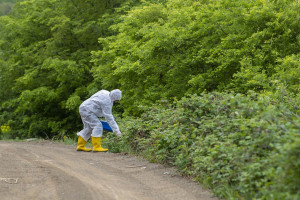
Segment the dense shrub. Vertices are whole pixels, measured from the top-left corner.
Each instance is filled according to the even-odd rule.
[[[300,151],[300,100],[286,98],[281,95],[251,93],[247,95],[228,93],[204,93],[199,96],[194,95],[186,97],[174,104],[170,105],[164,102],[148,109],[140,119],[125,119],[122,125],[125,133],[123,138],[108,137],[116,150],[128,151],[128,145],[135,151],[145,156],[154,162],[161,162],[175,165],[184,173],[210,186],[219,197],[247,199],[294,199],[300,195],[299,173],[300,161],[299,155]]]
[[[150,1],[132,8],[127,15],[121,16],[120,22],[110,27],[118,34],[103,38],[98,39],[103,48],[92,53],[94,65],[92,72],[96,81],[100,82],[106,87],[119,86],[124,92],[123,104],[129,114],[139,114],[139,105],[150,104],[159,99],[166,99],[171,100],[175,97],[179,99],[187,94],[199,94],[205,91],[218,91],[229,90],[242,93],[252,90],[258,91],[271,90],[279,84],[286,84],[288,88],[296,93],[300,92],[299,82],[300,74],[299,65],[300,39],[299,32],[300,28],[299,17],[300,1],[290,0],[279,1],[267,0],[214,0],[210,1],[200,0],[168,0],[164,4],[154,3]]]

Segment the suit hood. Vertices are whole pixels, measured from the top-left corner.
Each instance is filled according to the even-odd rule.
[[[116,101],[117,99],[117,101],[121,100],[122,96],[122,92],[118,89],[114,89],[116,90],[112,90],[109,95],[112,101]]]

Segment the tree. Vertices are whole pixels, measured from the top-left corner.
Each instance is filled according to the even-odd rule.
[[[9,115],[2,115],[2,124],[10,120],[12,130],[29,130],[25,132],[18,131],[18,135],[29,137],[37,136],[44,137],[46,132],[50,137],[59,133],[73,133],[81,124],[77,113],[78,107],[83,99],[87,98],[93,90],[101,88],[101,84],[96,87],[89,86],[93,80],[90,70],[91,66],[90,59],[90,51],[100,49],[97,43],[98,37],[104,37],[114,34],[108,28],[114,21],[114,9],[120,6],[121,1],[104,1],[88,0],[84,1],[74,0],[45,0],[29,1],[25,0],[16,4],[10,15],[0,17],[0,33],[1,37],[0,48],[0,60],[2,64],[0,69],[3,73],[0,80],[3,84],[0,89],[2,94],[11,94],[1,97],[2,111]]]
[[[258,0],[246,1],[229,1],[225,0],[205,1],[193,1],[169,0],[165,4],[147,3],[134,8],[126,15],[122,17],[122,21],[111,28],[119,34],[99,39],[100,44],[103,48],[93,54],[94,67],[93,72],[95,79],[107,87],[118,86],[127,93],[123,105],[132,113],[138,112],[138,105],[149,104],[160,99],[167,99],[180,98],[187,94],[200,93],[204,91],[225,90],[231,90],[245,93],[249,90],[261,91],[273,89],[277,87],[273,79],[283,72],[280,60],[292,56],[297,63],[299,59],[299,34],[300,26],[297,20],[299,16],[299,2],[292,0],[280,1],[262,1]],[[298,73],[298,65],[292,73]],[[292,82],[296,85],[300,83]]]

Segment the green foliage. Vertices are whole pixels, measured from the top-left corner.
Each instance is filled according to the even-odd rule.
[[[250,90],[260,91],[267,90],[273,91],[280,83],[285,82],[290,90],[297,93],[299,88],[299,61],[300,39],[299,34],[300,26],[298,22],[300,5],[298,1],[289,0],[285,1],[262,1],[258,0],[244,1],[230,1],[226,0],[208,1],[195,1],[169,0],[162,4],[154,3],[145,3],[130,10],[127,15],[122,16],[120,22],[110,28],[119,34],[108,37],[103,37],[98,40],[103,49],[93,52],[93,60],[95,64],[93,72],[96,81],[100,82],[106,87],[119,87],[125,92],[123,104],[127,112],[133,114],[140,114],[139,105],[150,104],[156,100],[163,99],[171,100],[175,97],[179,99],[187,94],[200,93],[204,91],[222,90],[231,90],[244,93]]]
[[[18,0],[0,0],[0,16],[7,15],[9,13],[13,6]]]
[[[29,1],[16,2],[11,14],[0,18],[0,49],[1,95],[1,104],[6,101],[16,102],[11,106],[12,112],[25,105],[19,105],[16,100],[26,91],[33,91],[41,87],[54,91],[58,97],[52,102],[59,116],[57,120],[68,122],[65,117],[75,113],[80,102],[98,90],[119,88],[124,91],[122,106],[126,114],[140,115],[143,111],[139,106],[150,105],[157,100],[164,99],[171,101],[175,98],[179,99],[188,94],[200,93],[204,91],[229,90],[245,93],[249,90],[262,91],[274,91],[283,85],[291,92],[295,94],[299,93],[299,22],[299,2],[290,0],[280,2],[276,1],[229,1],[225,0],[207,1],[184,1],[180,0],[144,1],[133,0],[127,1],[83,1],[75,0],[69,1],[45,0]],[[32,113],[38,113],[43,117],[45,110],[32,110]]]
[[[299,160],[300,105],[299,99],[279,98],[283,93],[259,94],[252,92],[247,95],[228,93],[204,93],[199,96],[194,95],[183,98],[175,104],[164,102],[147,108],[141,118],[128,118],[122,122],[123,137],[117,141],[113,140],[114,146],[118,146],[120,151],[126,151],[126,148],[122,148],[122,143],[130,144],[131,148],[138,153],[155,162],[162,162],[177,166],[183,173],[209,185],[218,196],[227,198],[240,199],[295,199],[300,196],[299,183],[300,179],[299,174],[300,165]]]
[[[242,0],[238,1],[220,0],[142,0],[34,0],[15,1],[0,0],[0,125],[10,126],[10,130],[0,134],[1,139],[37,137],[61,140],[72,142],[76,131],[82,127],[78,112],[78,108],[81,102],[99,90],[120,88],[123,92],[122,102],[114,108],[123,119],[119,119],[123,134],[121,138],[109,133],[102,141],[113,152],[139,152],[154,162],[161,162],[175,165],[184,173],[210,186],[218,196],[237,199],[299,199],[299,160],[300,54],[299,15],[300,5],[298,0]],[[231,93],[220,93],[216,91],[234,91]]]
[[[298,54],[299,55],[294,55],[288,56],[282,59],[278,59],[279,64],[276,69],[275,69],[277,73],[273,75],[273,79],[272,81],[278,84],[279,83],[283,84],[287,87],[289,91],[291,91],[296,94],[300,94],[300,55]]]
[[[9,2],[4,2],[6,3],[0,3],[0,16],[5,15],[7,15],[11,9],[13,5],[13,4]]]
[[[118,0],[111,1],[91,1],[65,0],[61,1],[53,0],[41,0],[33,1],[25,0],[15,4],[12,11],[9,15],[0,17],[0,94],[1,116],[0,124],[5,124],[9,121],[12,128],[11,137],[43,137],[47,138],[58,137],[62,134],[72,137],[74,132],[82,127],[78,112],[79,104],[91,95],[91,91],[102,89],[102,84],[94,83],[90,70],[92,66],[90,51],[99,49],[97,41],[99,37],[105,37],[115,33],[108,30],[109,26],[113,24],[118,18],[114,10],[121,6],[122,1]],[[121,13],[136,1],[127,1],[124,8],[120,8],[117,13]]]

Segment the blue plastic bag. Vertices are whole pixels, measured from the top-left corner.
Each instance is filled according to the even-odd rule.
[[[103,128],[103,130],[109,132],[113,132],[113,130],[112,129],[106,121],[101,121]]]

